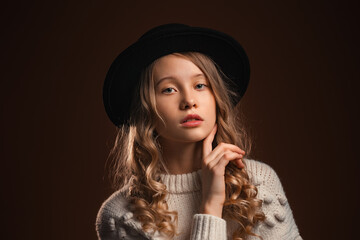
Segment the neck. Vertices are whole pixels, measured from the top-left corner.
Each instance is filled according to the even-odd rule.
[[[201,169],[202,145],[202,141],[198,142],[185,143],[179,142],[173,142],[168,140],[160,139],[159,138],[159,142],[162,148],[163,152],[162,152],[165,163],[168,170],[171,174],[183,174],[193,172]]]

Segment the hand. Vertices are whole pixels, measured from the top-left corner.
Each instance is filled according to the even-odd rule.
[[[200,206],[200,213],[210,214],[215,216],[222,217],[222,211],[223,205],[225,201],[225,168],[230,161],[235,161],[235,164],[240,168],[245,167],[242,161],[245,152],[238,147],[232,144],[220,143],[213,151],[212,147],[212,143],[217,130],[217,125],[215,125],[210,134],[203,140],[202,165],[202,202]]]

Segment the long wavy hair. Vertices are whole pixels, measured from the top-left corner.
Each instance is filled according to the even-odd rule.
[[[158,135],[155,128],[155,119],[162,119],[156,109],[155,91],[153,75],[153,68],[157,62],[156,60],[141,73],[141,80],[134,96],[131,117],[126,124],[119,126],[114,146],[109,157],[113,160],[110,169],[110,175],[113,186],[116,190],[121,190],[129,200],[129,207],[137,220],[141,222],[144,231],[152,233],[158,231],[172,239],[176,235],[177,211],[169,211],[166,199],[168,193],[165,185],[161,182],[160,174],[167,172],[161,153],[161,147],[157,139]],[[174,53],[174,55],[190,60],[202,71],[210,83],[211,88],[215,97],[218,129],[215,139],[215,144],[222,142],[237,145],[247,153],[248,157],[251,149],[251,142],[242,125],[238,108],[232,105],[231,97],[236,95],[224,80],[225,76],[211,59],[205,55],[197,52],[187,52],[185,53]],[[258,189],[250,183],[246,169],[240,169],[231,162],[226,166],[225,174],[226,198],[223,209],[223,217],[237,223],[237,228],[233,234],[233,239],[243,239],[248,235],[258,236],[252,232],[255,224],[266,219],[261,209],[262,201],[256,198]]]

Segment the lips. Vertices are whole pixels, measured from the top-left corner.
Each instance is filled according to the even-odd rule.
[[[195,114],[191,114],[187,115],[183,120],[182,118],[181,124],[188,122],[195,121],[203,121],[203,120],[199,115]]]

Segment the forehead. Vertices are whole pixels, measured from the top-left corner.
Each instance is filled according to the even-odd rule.
[[[153,70],[154,80],[158,81],[164,78],[189,78],[194,76],[195,75],[199,76],[199,74],[203,76],[203,72],[190,60],[184,57],[170,54],[172,55],[167,55],[160,58],[155,62]]]

